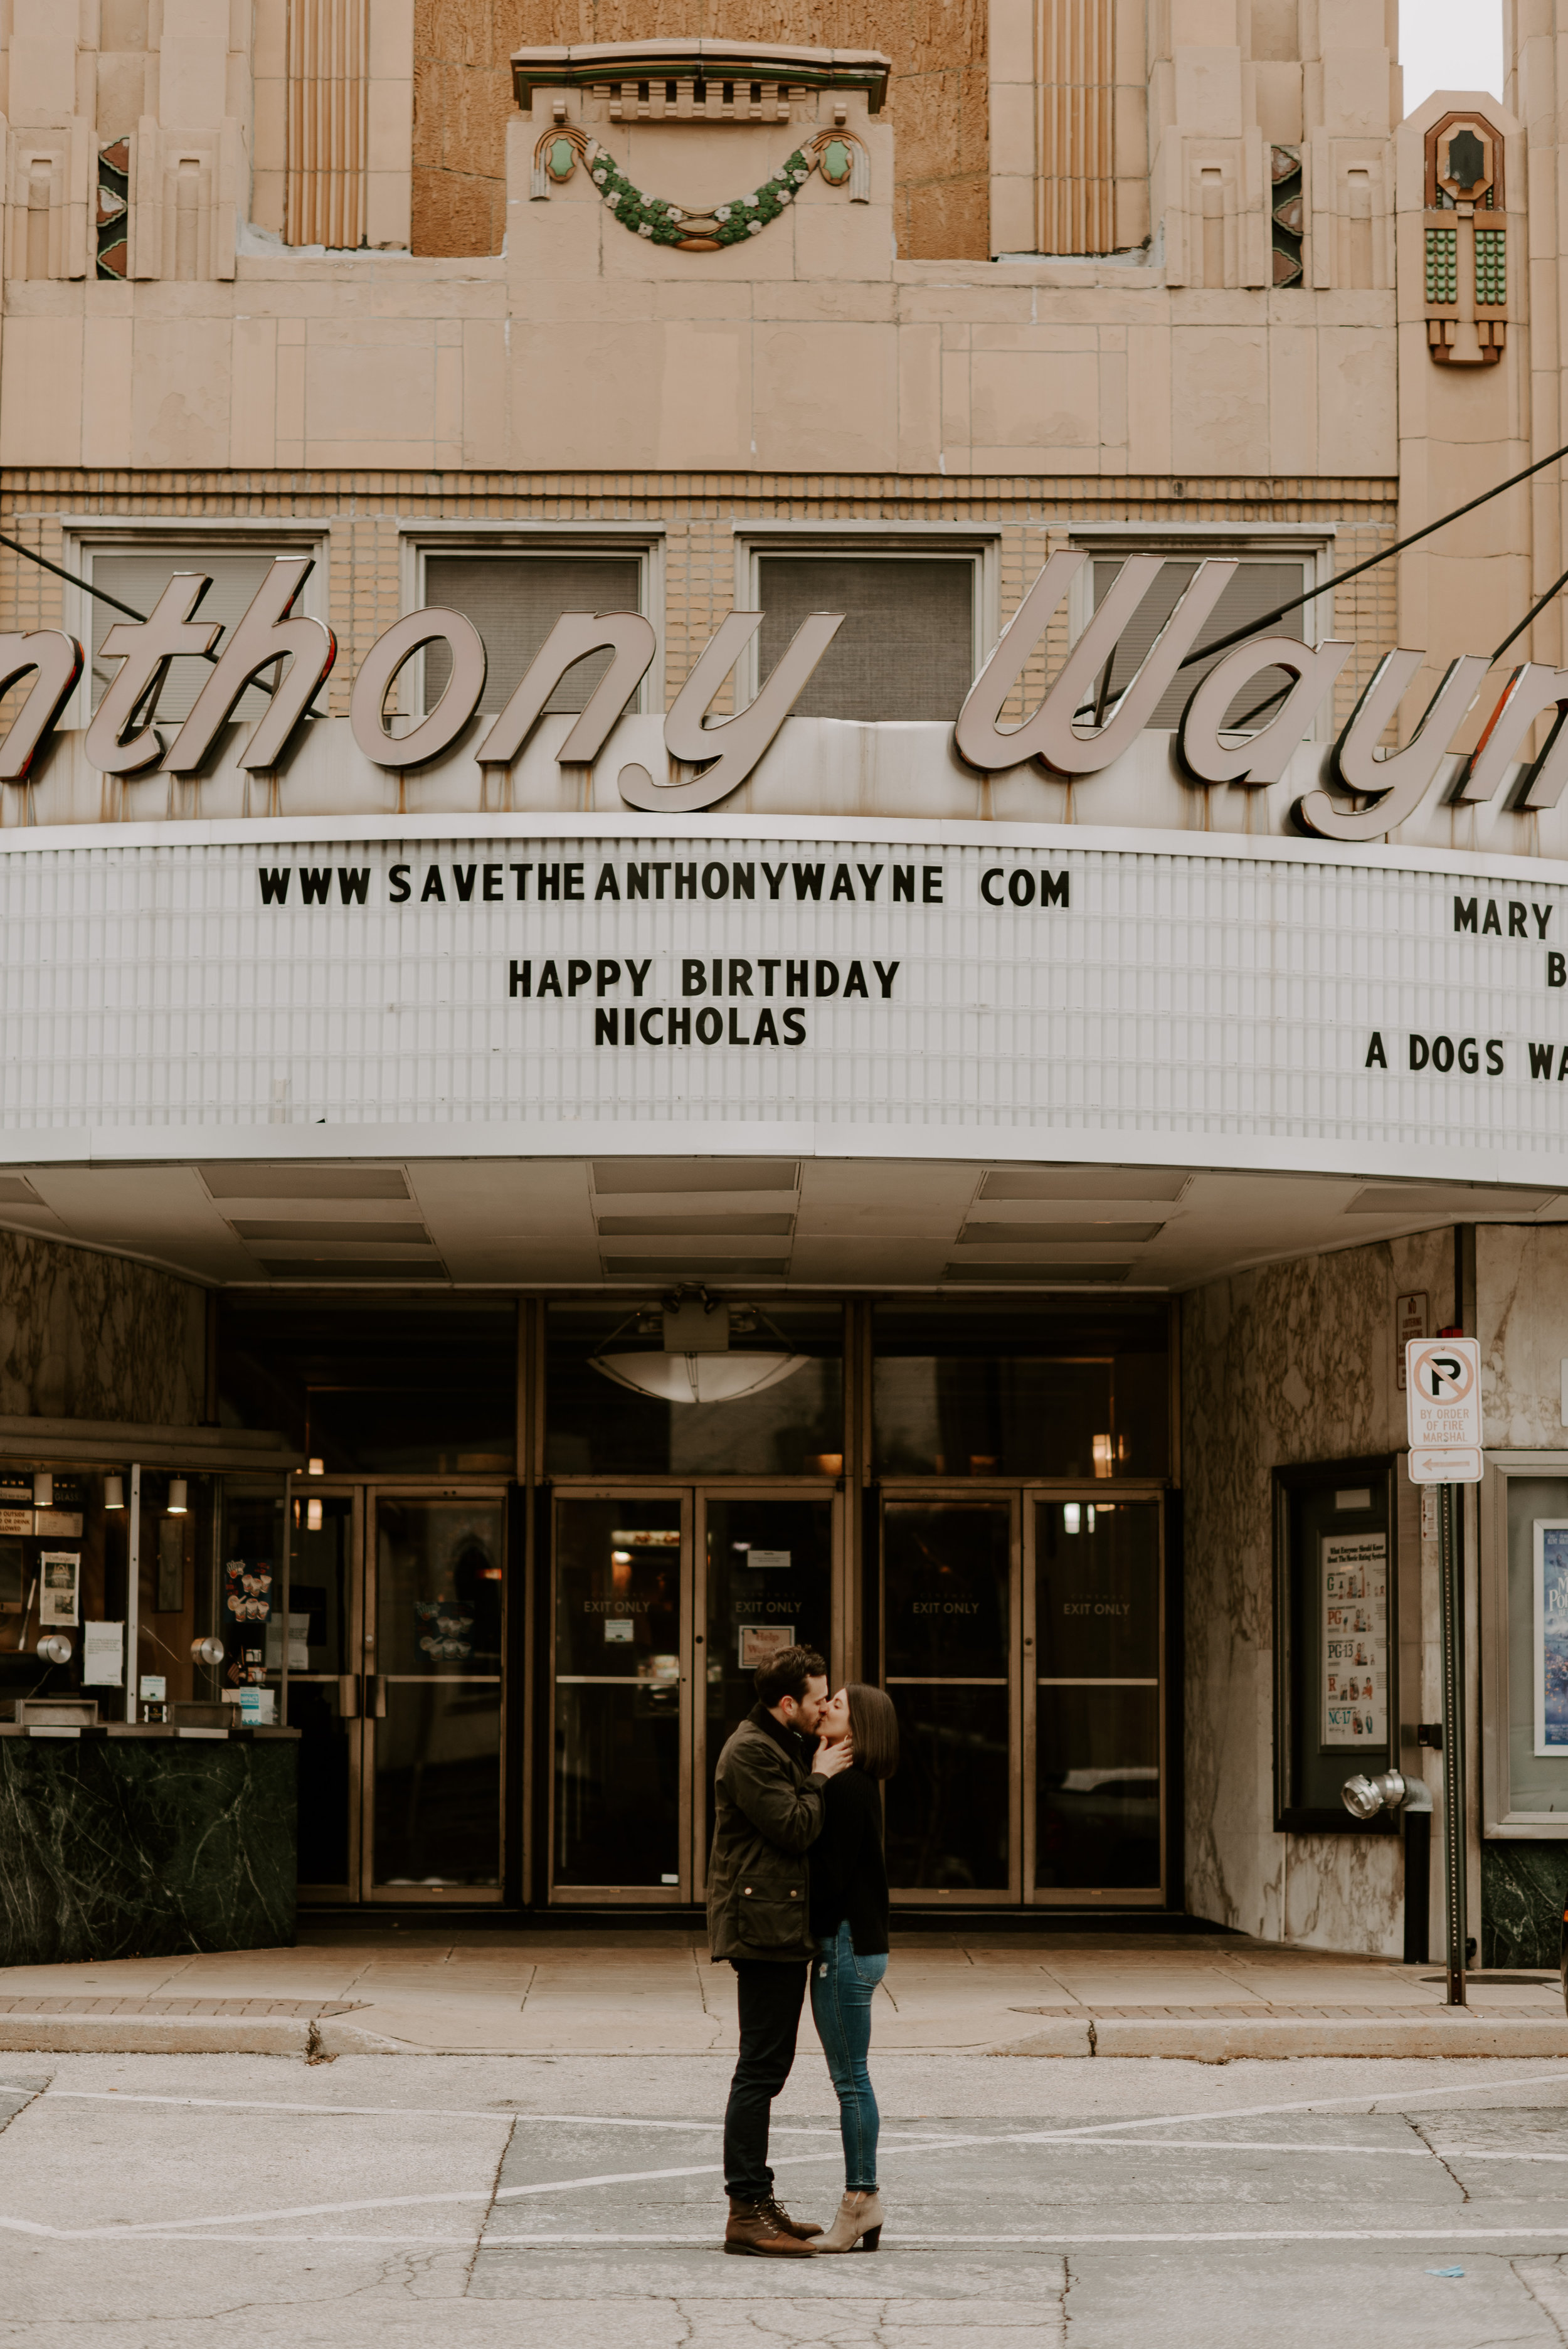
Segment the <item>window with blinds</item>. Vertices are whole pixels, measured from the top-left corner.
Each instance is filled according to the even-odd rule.
[[[1243,561],[1198,636],[1198,647],[1210,645],[1268,614],[1305,589],[1305,566],[1299,561],[1261,559]],[[1167,561],[1116,646],[1103,698],[1108,701],[1130,683],[1197,567],[1197,558]],[[1236,730],[1268,722],[1292,681],[1284,670],[1272,667],[1253,679],[1227,709],[1225,726]],[[1150,728],[1175,730],[1189,699],[1219,655],[1184,666],[1160,702],[1150,722]],[[1120,558],[1097,558],[1093,564],[1093,593],[1097,610],[1121,569]],[[1304,606],[1270,624],[1265,632],[1304,637]]]
[[[303,551],[297,546],[271,545],[234,550],[164,544],[153,549],[96,549],[91,555],[90,583],[144,617],[149,616],[176,572],[198,570],[212,581],[194,616],[222,624],[224,632],[212,650],[220,654],[231,630],[253,600],[276,554]],[[150,716],[170,724],[187,717],[212,667],[211,659],[192,656],[173,659],[168,666]],[[91,599],[91,699],[94,709],[119,667],[118,657],[102,657],[99,648],[108,631],[129,616],[96,596]],[[252,720],[266,708],[268,694],[261,687],[252,685],[235,706],[234,717]],[[274,679],[277,664],[263,675],[268,685]]]
[[[975,564],[965,557],[769,554],[759,558],[759,604],[765,616],[760,633],[759,676],[767,678],[809,613],[842,611],[845,621],[793,708],[799,714],[867,721],[954,720],[973,679]]]
[[[643,564],[638,556],[562,554],[430,554],[425,559],[425,605],[459,612],[472,622],[486,646],[487,673],[480,710],[499,715],[562,614],[571,612],[641,611]],[[570,668],[544,707],[548,712],[581,712],[610,665],[609,651],[589,655]],[[438,642],[425,652],[425,709],[433,710],[450,676],[450,655]]]

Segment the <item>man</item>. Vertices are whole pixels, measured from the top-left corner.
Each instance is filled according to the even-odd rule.
[[[754,1677],[758,1702],[719,1755],[716,1775],[717,1819],[708,1870],[708,1928],[712,1961],[731,1962],[738,1976],[740,2046],[727,2107],[724,2148],[729,2213],[723,2246],[727,2254],[807,2257],[819,2225],[793,2220],[775,2198],[768,2154],[770,2105],[789,2076],[814,1942],[810,1930],[806,1851],[822,1831],[824,1786],[850,1760],[847,1739],[813,1761],[810,1744],[828,1690],[827,1662],[813,1649],[794,1645],[760,1667]]]

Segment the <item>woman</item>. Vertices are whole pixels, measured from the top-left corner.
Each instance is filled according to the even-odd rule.
[[[896,1768],[900,1741],[894,1707],[882,1690],[851,1683],[829,1699],[819,1717],[819,1736],[825,1744],[849,1744],[851,1765],[827,1783],[824,1826],[810,1853],[810,1922],[820,1952],[811,1967],[811,2010],[839,2100],[847,2189],[832,2227],[811,2244],[816,2252],[877,2251],[884,2215],[875,2178],[880,2115],[867,2069],[873,1994],[887,1968],[889,1901],[878,1785]]]

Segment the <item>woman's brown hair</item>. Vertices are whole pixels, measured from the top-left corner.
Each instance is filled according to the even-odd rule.
[[[853,1766],[880,1781],[891,1777],[898,1765],[900,1747],[897,1716],[892,1701],[882,1690],[866,1684],[850,1683],[847,1688]]]

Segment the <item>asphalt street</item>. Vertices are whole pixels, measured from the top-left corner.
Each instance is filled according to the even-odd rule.
[[[51,2349],[190,2349],[222,2339],[335,2349],[547,2343],[551,2349],[727,2349],[752,2342],[825,2349],[1015,2349],[1315,2344],[1348,2334],[1389,2349],[1568,2344],[1568,2062],[1308,2060],[1231,2064],[889,2055],[877,2067],[885,2116],[881,2178],[889,2215],[880,2253],[777,2265],[723,2257],[719,2127],[728,2064],[713,2057],[0,2057],[0,2344]],[[818,2051],[806,2046],[775,2129],[779,2185],[797,2213],[829,2218],[842,2180],[831,2102]]]

